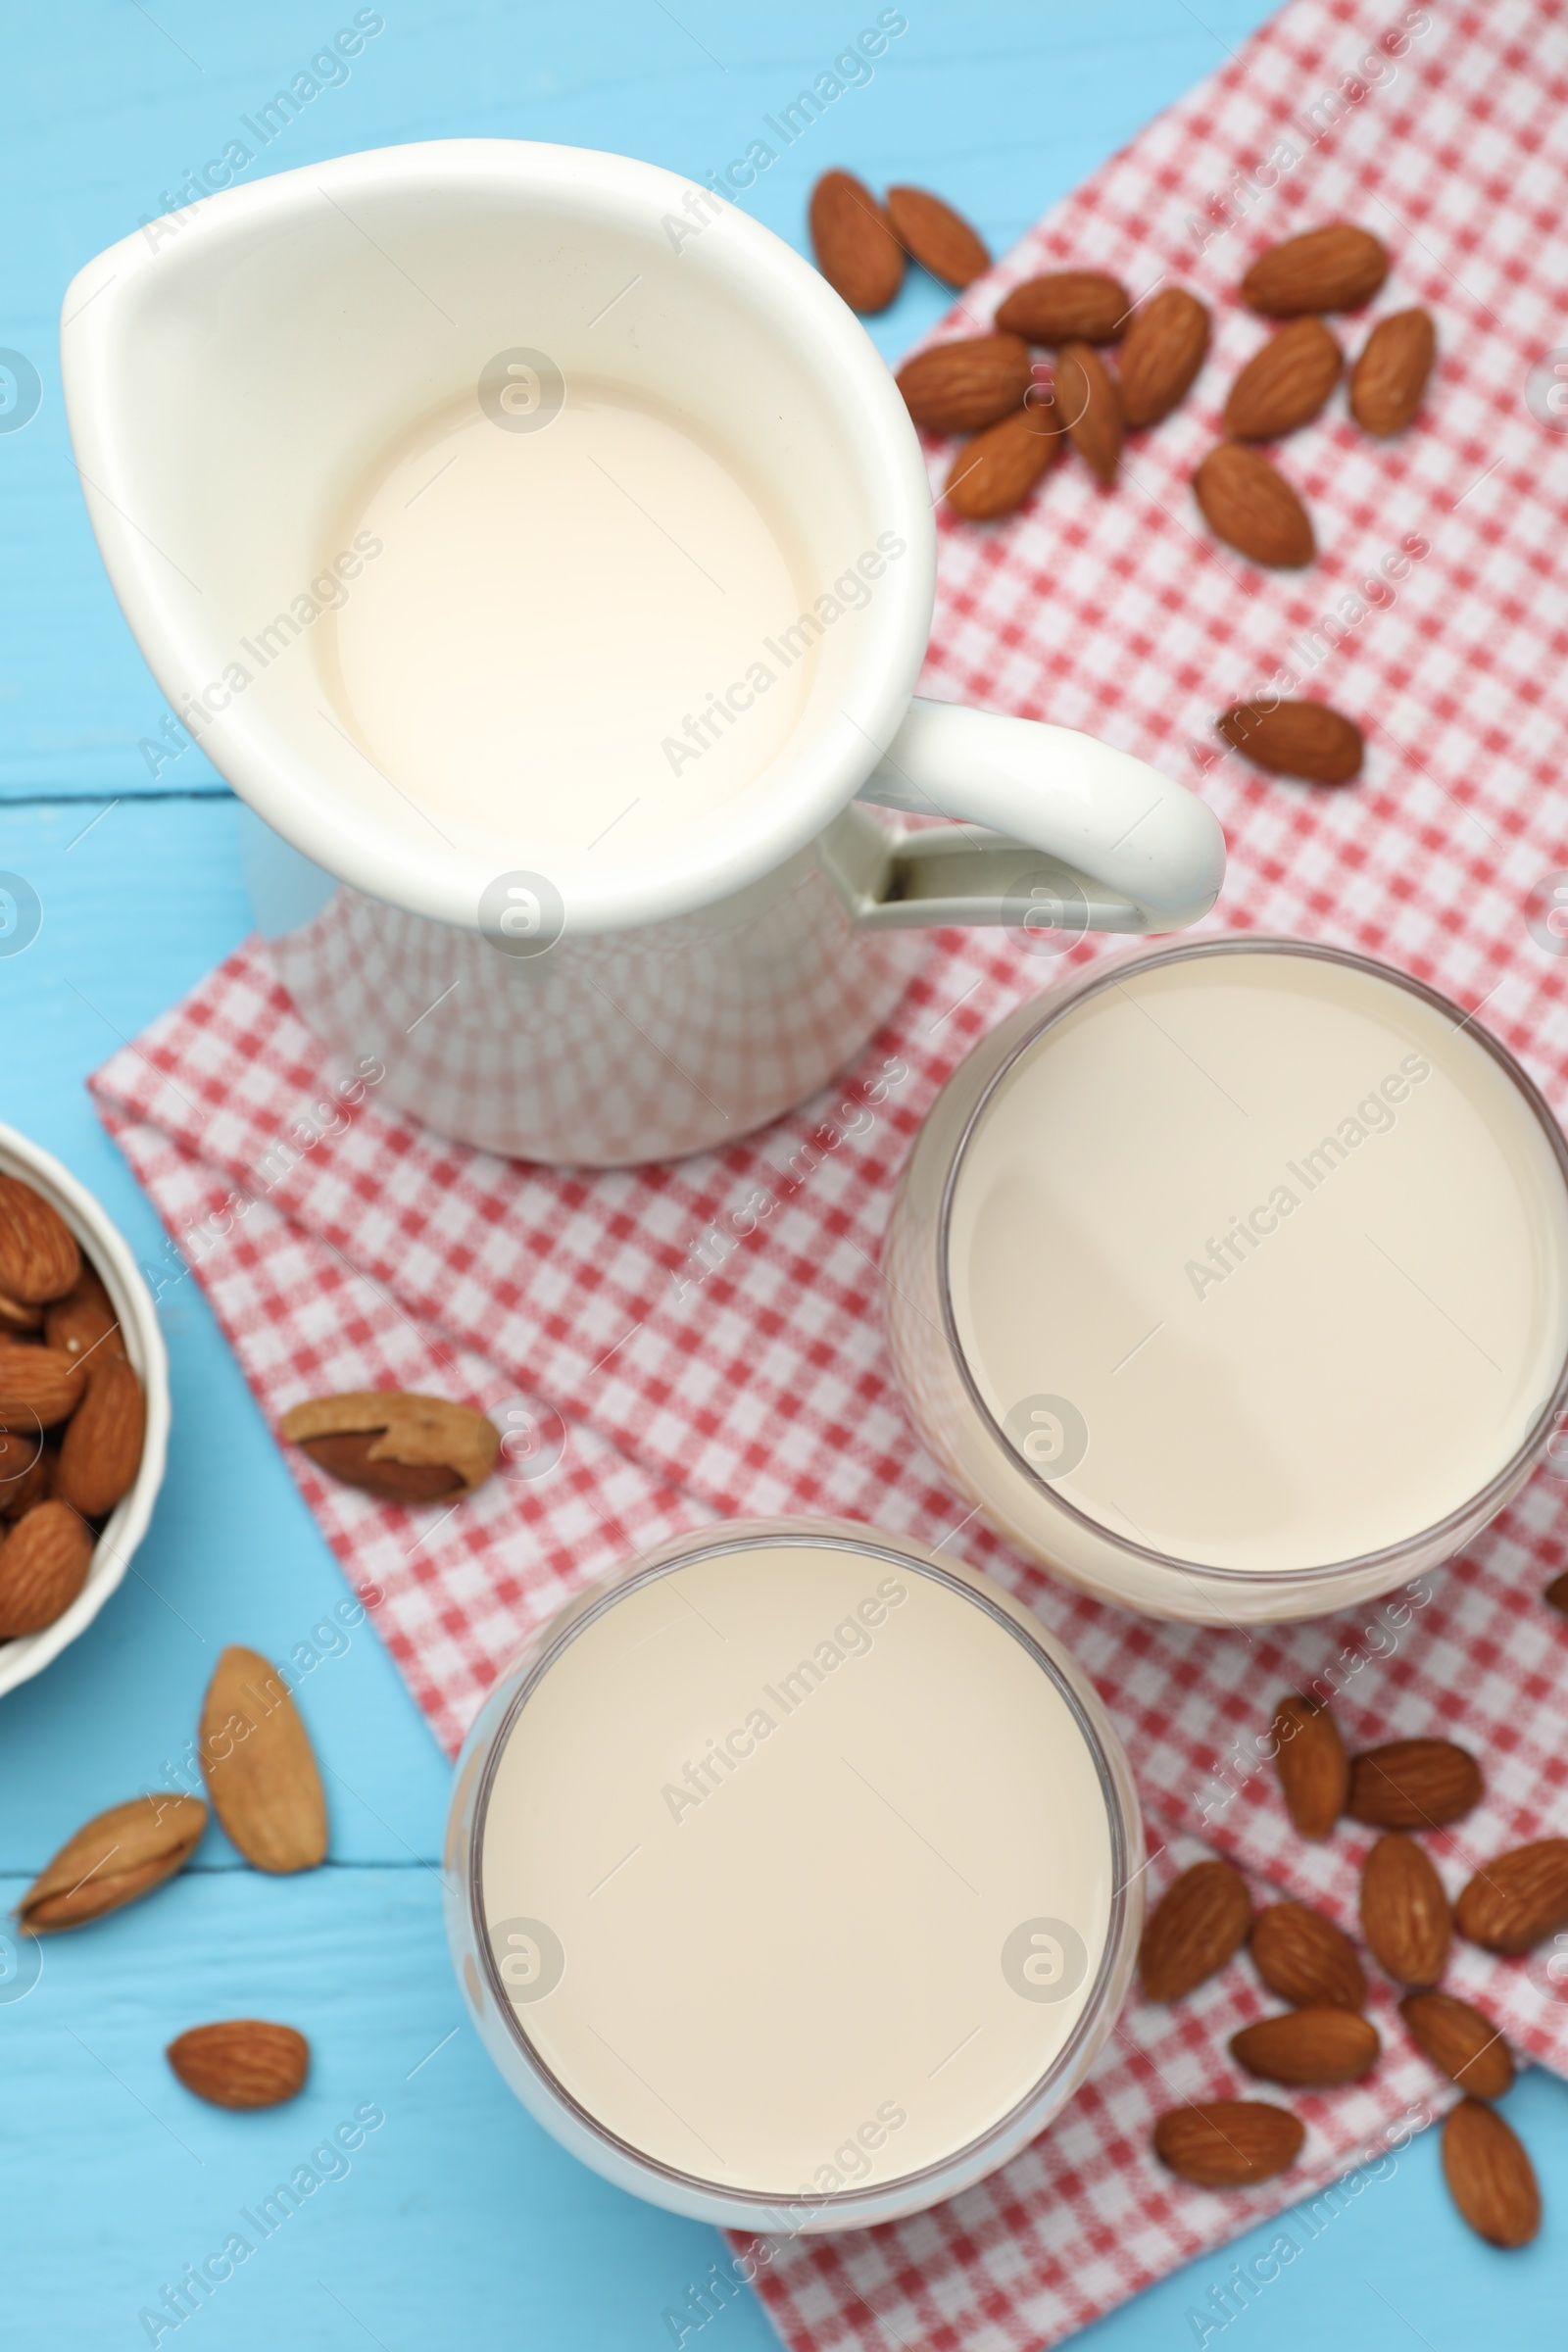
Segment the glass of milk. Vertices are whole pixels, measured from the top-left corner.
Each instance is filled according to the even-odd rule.
[[[677,1541],[586,1592],[533,1641],[492,1691],[460,1759],[445,1857],[449,1935],[462,1987],[484,2042],[513,2089],[564,2145],[614,2182],[672,2210],[767,2234],[866,2226],[925,2207],[983,2178],[1042,2130],[1083,2080],[1124,1999],[1141,1929],[1144,1848],[1136,1799],[1119,1740],[1082,1669],[1013,1596],[951,1559],[849,1522],[727,1522]]]
[[[1095,964],[1013,1013],[956,1071],[928,1116],[905,1175],[884,1256],[891,1343],[910,1414],[931,1452],[997,1529],[1069,1582],[1147,1614],[1216,1624],[1307,1618],[1380,1594],[1456,1553],[1514,1494],[1544,1448],[1568,1399],[1568,1150],[1544,1101],[1497,1040],[1440,994],[1391,967],[1337,948],[1266,936],[1215,936]]]

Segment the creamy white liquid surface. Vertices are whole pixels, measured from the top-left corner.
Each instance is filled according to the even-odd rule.
[[[1240,952],[1137,973],[1066,1014],[1013,1066],[973,1136],[954,1193],[949,1264],[959,1342],[990,1411],[1020,1444],[1029,1397],[1066,1398],[1087,1427],[1087,1450],[1065,1476],[1052,1476],[1053,1408],[1040,1419],[1039,1466],[1064,1497],[1104,1527],[1178,1559],[1234,1568],[1288,1570],[1355,1558],[1429,1528],[1482,1490],[1518,1448],[1554,1387],[1568,1347],[1568,1199],[1545,1136],[1517,1089],[1475,1038],[1391,982],[1304,956]]]
[[[613,388],[573,380],[563,409],[538,431],[505,430],[468,395],[423,420],[386,451],[340,519],[335,547],[380,543],[339,609],[322,619],[324,668],[342,715],[370,760],[362,782],[367,802],[386,810],[388,782],[444,826],[539,849],[585,850],[612,828],[617,858],[734,797],[774,759],[793,729],[814,660],[780,640],[804,608],[782,541],[753,491],[681,421]]]
[[[975,1600],[905,1564],[855,1549],[793,1542],[696,1560],[623,1596],[571,1642],[522,1706],[499,1764],[482,1836],[483,1912],[505,1974],[507,1921],[543,1922],[565,1963],[555,1987],[513,2012],[546,2068],[611,2132],[680,2173],[767,2194],[821,2196],[916,2173],[971,2142],[1023,2099],[1066,2043],[1094,1987],[1113,1894],[1111,1833],[1095,1760],[1068,1705],[1036,1654]],[[1083,1940],[1066,1998],[1015,1990],[1021,1951],[1039,1987],[1065,1985],[1054,1937],[1006,1942],[1042,1919],[1068,1923]],[[541,1984],[525,1926],[515,1974]],[[711,1787],[695,1800],[686,1774],[706,1760]]]

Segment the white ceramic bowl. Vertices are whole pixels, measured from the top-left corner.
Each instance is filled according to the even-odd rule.
[[[133,1485],[109,1517],[96,1544],[85,1585],[68,1610],[40,1632],[0,1642],[0,1695],[37,1674],[85,1629],[120,1583],[146,1529],[164,1474],[170,1414],[167,1355],[152,1298],[127,1244],[96,1199],[57,1159],[10,1126],[0,1123],[0,1171],[27,1182],[61,1214],[104,1283],[120,1318],[126,1354],[140,1377],[146,1394],[146,1431],[140,1467]]]

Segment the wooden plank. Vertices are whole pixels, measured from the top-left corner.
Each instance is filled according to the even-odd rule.
[[[173,1419],[169,1473],[152,1527],[126,1580],[89,1629],[50,1669],[0,1703],[0,1867],[32,1870],[79,1820],[141,1788],[160,1785],[193,1734],[200,1697],[220,1648],[235,1640],[282,1657],[346,1594],[342,1575],[304,1507],[193,1278],[170,1280],[159,1306],[172,1365]],[[58,1154],[103,1200],[148,1266],[170,1276],[163,1227],[97,1121],[83,1085],[86,1074],[219,960],[248,930],[231,802],[128,801],[100,815],[80,805],[16,808],[4,819],[5,861],[30,879],[42,903],[42,929],[23,954],[0,957],[0,1033],[5,1039],[4,1117]],[[382,1647],[364,1626],[301,1684],[301,1702],[330,1777],[334,1858],[398,1862],[438,1852],[446,1764]],[[205,1852],[228,1851],[215,1830]]]
[[[332,1788],[332,1862],[302,1881],[262,1881],[212,1833],[193,1871],[135,1910],[47,1947],[43,1978],[23,2000],[0,1956],[10,2335],[19,2343],[99,2347],[152,2340],[137,2317],[367,2100],[387,2119],[214,2294],[190,2340],[241,2351],[378,2342],[389,2352],[514,2342],[571,2352],[701,2344],[703,2352],[758,2352],[772,2335],[750,2297],[698,2327],[687,2299],[723,2257],[717,2236],[617,2194],[554,2147],[502,2087],[461,2018],[440,1932],[434,1874],[448,1773],[383,1651],[363,1633],[306,1683],[301,1699]],[[6,1117],[62,1153],[153,1258],[162,1230],[94,1119],[80,1081],[94,1064],[198,978],[248,927],[229,805],[195,752],[153,786],[135,750],[160,706],[102,574],[68,460],[53,345],[61,291],[79,263],[161,205],[163,191],[353,17],[284,0],[262,14],[89,0],[73,12],[12,12],[0,343],[33,355],[45,386],[37,417],[0,440],[0,798],[80,800],[6,810],[0,860],[39,890],[44,926],[23,956],[0,956]],[[187,1738],[215,1649],[233,1638],[281,1654],[341,1595],[342,1584],[190,1283],[165,1294],[176,1410],[170,1479],[135,1577],[59,1663],[0,1705],[0,1864],[8,1906],[59,1838],[96,1808],[162,1779]],[[682,0],[675,13],[625,0],[588,11],[416,4],[393,10],[345,87],[325,90],[258,163],[259,172],[396,139],[471,134],[558,138],[639,153],[702,177],[877,15],[810,1],[782,16]],[[924,0],[875,74],[760,181],[753,210],[800,245],[808,182],[827,162],[935,184],[1002,245],[1265,14],[1262,0],[1000,0],[981,17],[950,0]],[[1557,2225],[1524,2257],[1496,2257],[1465,2234],[1447,2206],[1430,2134],[1385,2179],[1366,2175],[1334,2226],[1270,2288],[1251,2333],[1286,2352],[1299,2345],[1554,2341],[1568,2270]],[[190,2022],[248,2010],[299,2023],[318,2054],[305,2098],[271,2116],[233,2118],[201,2109],[167,2075],[162,2044]],[[1108,2352],[1201,2340],[1190,2315],[1270,2242],[1269,2225],[1211,2261],[1162,2283],[1081,2339]],[[1543,2172],[1549,2218],[1568,2200],[1568,2088],[1532,2075],[1509,2103]],[[939,314],[946,298],[915,275],[874,335],[892,357]]]
[[[42,1973],[25,1997],[0,2001],[7,2091],[7,2340],[70,2352],[156,2342],[234,2347],[382,2345],[392,2352],[497,2344],[669,2352],[675,2338],[663,2318],[723,2255],[716,2234],[613,2190],[558,2148],[506,2089],[463,2015],[445,1950],[433,1869],[332,1869],[272,1881],[247,1870],[189,1872],[126,1912],[42,1944]],[[162,2051],[186,2026],[239,2014],[294,2024],[312,2043],[312,2075],[298,2099],[271,2111],[237,2115],[205,2106],[173,2079]],[[180,2323],[138,2318],[235,2235],[251,2247]],[[755,2302],[738,2298],[704,2352],[760,2352],[774,2340]],[[298,2197],[261,2209],[282,2182]]]

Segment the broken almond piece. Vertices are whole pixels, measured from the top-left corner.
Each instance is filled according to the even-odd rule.
[[[385,1500],[409,1503],[444,1499],[478,1488],[494,1469],[501,1435],[483,1413],[441,1397],[377,1390],[304,1401],[287,1411],[279,1427],[283,1438],[302,1446],[321,1469]]]

